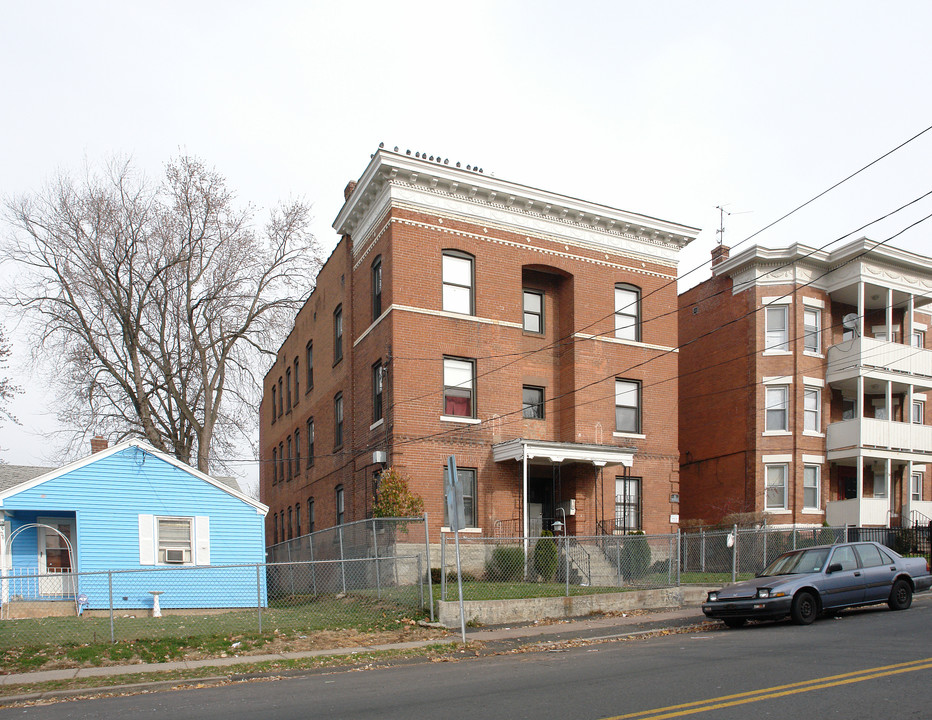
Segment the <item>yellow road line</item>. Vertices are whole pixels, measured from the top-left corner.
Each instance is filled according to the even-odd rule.
[[[932,657],[918,660],[836,675],[730,695],[660,708],[604,718],[601,720],[627,720],[637,718],[641,720],[663,720],[770,699],[869,680],[877,678],[932,668]]]

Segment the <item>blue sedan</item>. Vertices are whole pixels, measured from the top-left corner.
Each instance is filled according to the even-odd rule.
[[[885,546],[872,542],[858,542],[813,547],[788,552],[778,557],[755,579],[737,583],[709,593],[701,608],[707,617],[720,619],[730,627],[740,627],[750,619],[781,619],[789,615],[796,624],[804,625],[812,623],[820,613],[851,607],[886,602],[892,610],[904,610],[911,606],[913,593],[928,590],[932,585],[928,562],[923,558],[905,558]]]

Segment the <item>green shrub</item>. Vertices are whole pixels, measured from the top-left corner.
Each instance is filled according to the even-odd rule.
[[[523,580],[525,561],[525,555],[522,546],[496,546],[486,565],[486,579],[493,582],[511,582]]]
[[[551,531],[543,531],[534,548],[533,557],[534,569],[541,577],[544,582],[552,582],[556,574],[558,563],[558,556],[556,544]]]
[[[626,579],[642,578],[646,574],[650,564],[651,553],[647,538],[640,531],[625,538],[622,546],[621,557],[622,571]]]

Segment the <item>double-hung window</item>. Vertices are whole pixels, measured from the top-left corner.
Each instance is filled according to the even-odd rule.
[[[315,529],[315,503],[314,498],[309,498],[307,502],[308,530],[309,533],[313,533]]]
[[[765,311],[765,351],[780,352],[785,352],[789,350],[788,315],[788,307],[784,305],[768,306]]]
[[[924,420],[924,402],[914,400],[912,404],[911,421],[915,424],[923,424]]]
[[[523,329],[528,332],[540,334],[544,333],[543,298],[543,293],[536,290],[529,290],[525,289],[523,292]]]
[[[372,398],[373,412],[372,419],[373,423],[380,421],[383,417],[383,367],[380,359],[372,367]]]
[[[784,464],[765,465],[765,510],[785,510],[787,507],[787,487],[788,465]]]
[[[290,413],[292,409],[292,397],[291,374],[291,370],[289,367],[286,371],[286,412]]]
[[[287,448],[286,471],[287,479],[289,482],[292,478],[292,472],[293,470],[292,465],[293,457],[292,438],[289,436],[287,439]]]
[[[272,463],[273,480],[273,484],[278,483],[278,455],[277,448],[273,448]]]
[[[301,453],[300,430],[296,429],[294,435],[294,447],[295,451],[294,464],[294,475],[297,479],[301,470]]]
[[[922,501],[923,472],[914,472],[911,474],[910,491],[911,500],[916,501]]]
[[[925,335],[923,331],[918,331],[914,330],[911,334],[911,345],[915,347],[923,348],[924,346]]]
[[[378,319],[382,312],[382,260],[380,255],[373,262],[371,268],[372,302],[372,322]]]
[[[618,531],[631,532],[640,530],[642,513],[641,504],[641,478],[631,477],[616,477],[615,508],[615,516],[614,529]]]
[[[279,377],[278,382],[278,414],[281,418],[284,414],[284,404],[283,402],[284,398],[283,381],[282,377]]]
[[[773,432],[784,432],[788,430],[788,409],[789,387],[785,385],[767,386],[765,392],[765,403],[766,413],[765,430]]]
[[[617,284],[615,288],[615,337],[636,341],[640,340],[640,291],[637,287],[625,284]]]
[[[444,405],[443,414],[449,416],[472,418],[475,417],[475,360],[445,357],[443,363]]]
[[[294,363],[294,406],[298,405],[300,395],[299,390],[299,359],[295,356]]]
[[[821,468],[817,465],[805,465],[804,470],[803,493],[803,505],[804,509],[820,509],[820,474]]]
[[[273,383],[271,390],[272,423],[276,422],[277,412],[277,386]]]
[[[312,390],[314,381],[313,366],[313,344],[310,340],[306,346],[306,383],[307,387],[306,392]]]
[[[453,251],[444,251],[442,258],[442,309],[446,311],[470,315],[474,313],[473,278],[473,258],[469,254]]]
[[[813,354],[819,354],[821,351],[821,313],[818,309],[806,308],[804,311],[804,351]]]
[[[804,387],[804,430],[813,433],[821,433],[821,392],[820,388]]]
[[[457,468],[457,479],[463,490],[464,510],[465,527],[470,528],[478,527],[477,523],[476,508],[476,469],[466,468]],[[446,503],[444,503],[444,525],[449,527],[449,518],[446,507]]]
[[[314,419],[309,417],[306,424],[307,440],[307,467],[312,467],[314,464],[315,438],[315,432]]]
[[[343,524],[345,515],[344,510],[344,490],[343,485],[338,485],[335,490],[335,499],[336,521],[337,526]]]
[[[544,419],[544,389],[540,387],[523,386],[523,419]]]
[[[333,314],[334,355],[334,365],[342,359],[343,355],[343,320],[342,305],[338,305]]]
[[[615,379],[615,426],[616,432],[629,433],[641,433],[641,426],[640,400],[641,386],[639,381]]]
[[[174,518],[158,517],[157,522],[158,562],[170,564],[191,564],[193,560],[193,518]]]
[[[343,396],[341,391],[334,396],[334,448],[343,446],[343,429],[344,411]]]

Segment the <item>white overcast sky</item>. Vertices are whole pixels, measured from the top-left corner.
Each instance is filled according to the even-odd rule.
[[[614,2],[331,2],[54,2],[0,1],[0,196],[36,191],[51,175],[127,153],[152,176],[179,150],[199,156],[223,172],[242,198],[264,208],[297,195],[314,203],[314,232],[328,250],[337,241],[331,225],[342,203],[344,185],[361,174],[379,142],[481,166],[498,177],[704,229],[682,258],[681,275],[707,261],[716,238],[719,204],[736,213],[726,220],[725,243],[731,246],[931,125],[932,3],[926,2]],[[796,242],[820,246],[932,189],[932,131],[751,242],[777,247]],[[13,405],[23,424],[0,429],[0,459],[21,465],[56,462],[48,434],[56,426],[38,377],[15,370],[26,392]],[[860,233],[881,241],[932,210],[928,199],[903,216]],[[932,255],[931,220],[892,241],[901,248]],[[707,276],[700,270],[681,280],[682,289]]]

